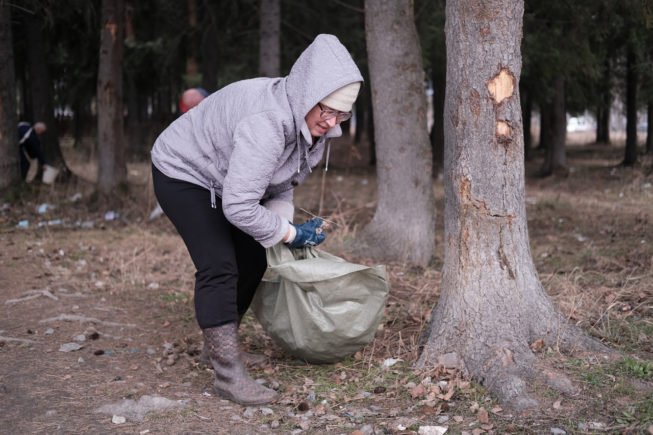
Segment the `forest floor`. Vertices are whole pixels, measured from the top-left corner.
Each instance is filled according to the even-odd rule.
[[[430,267],[422,269],[387,263],[392,290],[374,342],[338,364],[310,365],[293,359],[274,344],[251,315],[246,317],[241,336],[244,348],[270,356],[267,364],[251,373],[280,391],[282,400],[269,406],[243,407],[218,398],[211,392],[212,374],[197,363],[202,338],[194,319],[192,296],[194,269],[181,240],[165,217],[148,220],[154,204],[146,163],[129,164],[130,198],[116,208],[105,208],[94,202],[85,178],[92,178],[92,166],[70,162],[79,177],[75,183],[26,187],[0,203],[0,434],[40,433],[230,433],[437,434],[446,428],[451,434],[550,433],[653,433],[653,177],[650,157],[636,168],[619,167],[622,150],[619,146],[569,146],[568,155],[571,171],[567,178],[535,178],[540,159],[527,163],[527,203],[531,250],[542,284],[569,320],[623,354],[623,360],[607,362],[591,356],[563,355],[554,348],[536,349],[541,358],[569,375],[582,392],[570,398],[549,390],[534,391],[543,406],[527,414],[515,415],[494,401],[483,388],[454,371],[437,368],[425,373],[413,370],[420,334],[428,325],[431,311],[438,298],[443,257],[443,181],[435,181],[438,229],[435,259]],[[322,249],[356,262],[372,264],[370,259],[352,257],[342,246],[372,217],[375,205],[375,178],[372,171],[361,166],[346,169],[342,156],[328,171],[322,215],[339,224]],[[318,215],[321,186],[321,171],[298,189],[296,205]]]

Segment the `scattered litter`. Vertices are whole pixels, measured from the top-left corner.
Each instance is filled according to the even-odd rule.
[[[29,221],[27,220],[20,220],[16,226],[16,227],[20,229],[25,229],[29,228]]]
[[[63,223],[62,219],[54,219],[52,220],[51,220],[43,222],[39,222],[37,225],[37,227],[42,228],[42,227],[51,226],[55,226],[62,225]]]
[[[36,210],[38,214],[43,214],[47,212],[47,211],[55,208],[56,207],[52,205],[47,203],[43,203],[38,206],[37,206]]]
[[[77,192],[69,198],[69,201],[72,202],[76,202],[82,199],[82,194],[79,192]]]
[[[553,435],[566,435],[566,431],[562,429],[553,427],[550,429],[550,433]]]
[[[148,219],[151,220],[153,220],[159,217],[164,213],[160,205],[160,204],[157,203],[156,207],[152,210],[150,214]]]
[[[83,364],[85,361],[81,356],[80,358],[79,356],[78,361],[79,364]]]
[[[117,424],[123,424],[126,422],[126,418],[123,416],[113,415],[112,418],[112,423]]]
[[[52,335],[54,333],[54,329],[52,328],[47,328],[44,333],[46,335]]]
[[[153,282],[149,284],[147,288],[149,289],[153,289],[154,290],[159,289],[160,285],[158,283],[154,282]]]
[[[83,229],[93,229],[95,225],[96,224],[92,221],[89,220],[85,221],[77,221],[75,222],[75,226],[81,227]]]
[[[582,242],[586,241],[587,239],[587,237],[577,233],[577,234],[574,235],[577,241]]]
[[[116,416],[120,416],[124,419],[123,424],[127,419],[139,422],[143,420],[146,414],[150,412],[158,412],[170,409],[181,408],[185,407],[186,403],[182,401],[175,401],[159,396],[154,396],[144,395],[137,401],[128,399],[113,403],[104,405],[96,409],[96,412]]]
[[[438,426],[420,426],[418,430],[418,434],[423,435],[442,435],[446,433],[448,429],[448,427]]]
[[[389,359],[385,359],[382,364],[383,367],[391,367],[398,363],[398,362],[403,361],[402,359],[388,358]]]
[[[104,215],[104,220],[107,221],[112,221],[118,218],[119,217],[119,213],[114,211],[107,211]]]
[[[75,336],[74,335],[73,340],[74,340],[78,342],[82,342],[86,341],[86,336],[84,334],[80,334]]]
[[[74,342],[69,342],[71,343],[66,343],[62,345],[59,349],[60,352],[71,352],[79,350],[83,348],[84,346]]]

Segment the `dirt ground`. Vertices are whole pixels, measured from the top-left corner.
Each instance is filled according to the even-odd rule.
[[[420,333],[426,328],[438,296],[442,261],[442,180],[434,181],[438,219],[437,251],[432,266],[422,269],[387,263],[392,289],[375,341],[340,364],[312,365],[292,359],[271,341],[251,315],[241,329],[243,348],[271,357],[266,365],[251,373],[281,393],[281,402],[267,406],[246,408],[215,397],[211,391],[211,373],[197,363],[202,338],[194,319],[192,300],[193,267],[181,241],[166,218],[147,219],[154,206],[146,163],[130,165],[130,199],[111,209],[95,203],[83,178],[92,179],[93,165],[71,164],[81,180],[56,187],[32,186],[0,200],[0,434],[125,433],[135,434],[255,433],[442,433],[433,427],[447,428],[449,433],[653,433],[653,180],[651,159],[644,157],[642,165],[630,169],[617,166],[624,151],[616,146],[570,146],[568,155],[571,171],[568,177],[539,179],[534,176],[541,162],[538,157],[527,164],[527,207],[532,254],[544,286],[570,320],[625,355],[619,362],[605,362],[591,356],[562,355],[555,349],[537,349],[543,361],[565,371],[582,391],[572,398],[544,389],[534,391],[543,407],[527,415],[513,415],[495,402],[482,387],[462,377],[460,373],[437,368],[429,372],[413,371]],[[328,173],[321,214],[338,223],[323,249],[357,262],[372,264],[370,259],[351,257],[344,247],[375,211],[375,181],[373,172],[366,168],[360,152],[343,146]],[[296,205],[318,215],[321,192],[321,174],[315,174],[297,193]],[[160,396],[159,407],[145,415],[143,396]],[[128,400],[129,408],[101,413],[98,408]]]

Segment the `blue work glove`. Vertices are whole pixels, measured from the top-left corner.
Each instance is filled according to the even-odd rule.
[[[299,225],[292,224],[296,231],[295,237],[292,241],[287,243],[287,246],[292,249],[302,248],[308,246],[317,246],[325,240],[326,236],[321,227],[323,223],[323,220],[319,218],[314,218],[304,223]]]

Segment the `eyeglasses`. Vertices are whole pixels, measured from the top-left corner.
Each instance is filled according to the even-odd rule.
[[[352,117],[352,112],[343,112],[332,109],[324,106],[320,103],[317,104],[321,110],[320,115],[321,120],[327,121],[331,119],[336,118],[336,123],[341,123],[348,120]]]

